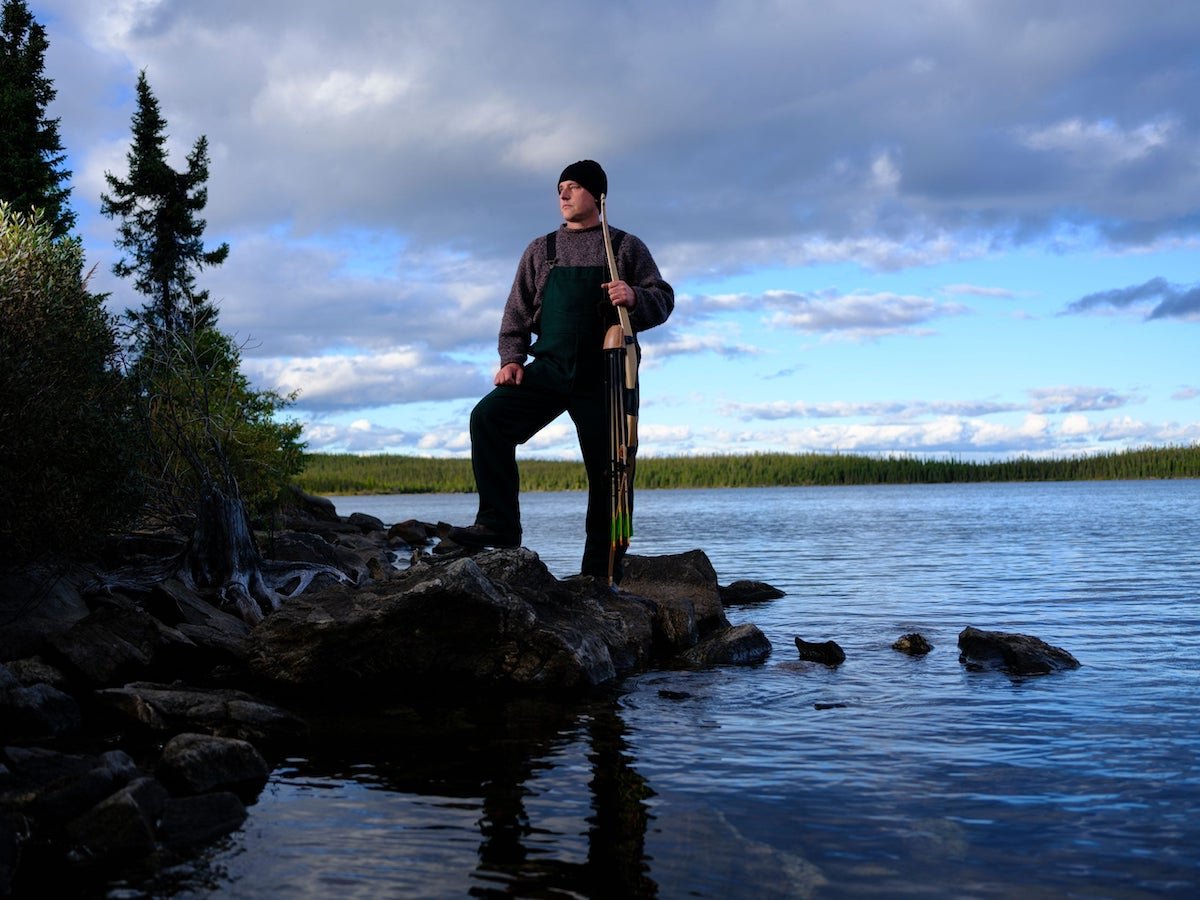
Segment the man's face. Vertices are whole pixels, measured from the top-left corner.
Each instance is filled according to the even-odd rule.
[[[578,224],[590,222],[597,218],[599,214],[597,202],[590,192],[574,181],[564,181],[559,186],[559,199],[560,207],[564,220],[569,224]]]

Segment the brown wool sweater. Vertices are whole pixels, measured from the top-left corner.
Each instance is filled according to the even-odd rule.
[[[546,258],[546,238],[544,234],[530,243],[523,254],[503,313],[498,342],[501,365],[526,362],[531,336],[539,330],[543,291],[551,270],[551,264]],[[610,228],[612,239],[617,248],[616,258],[619,277],[634,288],[638,302],[630,311],[630,318],[635,334],[666,322],[674,307],[673,288],[663,280],[657,266],[646,245],[636,236]],[[560,266],[608,266],[601,225],[577,231],[567,229],[564,223],[556,233],[556,264]],[[618,245],[617,234],[623,234]]]

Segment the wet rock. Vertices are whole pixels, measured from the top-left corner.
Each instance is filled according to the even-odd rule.
[[[710,635],[730,628],[720,603],[716,576],[706,556],[699,551],[660,558],[629,557],[620,590],[614,594],[596,579],[577,577],[559,582],[531,550],[519,548],[420,561],[391,581],[358,589],[315,592],[291,600],[254,630],[250,665],[254,675],[279,688],[350,691],[357,696],[375,692],[436,691],[466,684],[477,687],[576,690],[605,683],[656,660],[671,661]],[[721,660],[756,659],[763,649],[750,647],[751,635],[743,630],[727,643]]]
[[[726,607],[730,606],[755,604],[785,597],[785,592],[765,582],[753,580],[740,580],[719,588],[719,594],[722,604]]]
[[[183,733],[175,736],[165,745],[155,771],[156,777],[175,795],[190,795],[221,791],[228,791],[248,800],[257,796],[269,777],[269,766],[255,747],[247,741],[194,733]]]
[[[78,731],[83,723],[79,705],[73,697],[47,683],[22,684],[7,666],[0,664],[0,740],[28,739],[58,737]]]
[[[793,639],[799,652],[800,659],[819,663],[833,667],[841,665],[845,660],[845,654],[842,648],[833,640],[829,640],[822,642],[808,642],[797,636]]]
[[[752,624],[742,624],[723,629],[714,633],[682,655],[682,661],[690,665],[743,665],[761,662],[769,656],[772,645],[758,627]]]
[[[900,652],[913,656],[925,655],[932,651],[933,647],[921,634],[913,632],[903,635],[892,644],[892,648]]]
[[[1000,670],[1013,675],[1038,675],[1079,668],[1080,662],[1064,649],[1050,645],[1039,638],[1025,634],[983,630],[968,626],[959,635],[960,662],[969,668],[977,670]]]
[[[660,602],[689,601],[694,605],[697,629],[701,635],[730,625],[724,614],[716,572],[706,554],[698,549],[684,553],[655,557],[627,555],[624,562],[624,575],[620,583],[621,591]]]
[[[95,698],[98,704],[125,724],[135,724],[148,731],[171,734],[198,732],[253,741],[267,742],[305,733],[307,727],[302,719],[286,710],[246,692],[230,689],[189,687],[135,681],[122,687],[96,691]]]
[[[241,799],[234,792],[218,791],[200,795],[170,798],[166,801],[158,824],[157,839],[170,849],[181,850],[208,843],[234,831],[242,826],[247,816],[247,810]]]
[[[67,827],[67,837],[74,844],[73,861],[84,864],[126,856],[147,854],[154,849],[156,824],[169,796],[164,787],[152,778],[144,777],[132,782],[108,797],[69,823]]]

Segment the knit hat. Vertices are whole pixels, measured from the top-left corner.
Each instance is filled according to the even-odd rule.
[[[563,170],[558,179],[556,186],[556,191],[566,181],[574,181],[590,192],[598,205],[602,194],[607,194],[607,177],[603,169],[597,162],[590,160],[580,160],[569,165]]]

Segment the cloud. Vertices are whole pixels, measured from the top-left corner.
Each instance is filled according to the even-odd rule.
[[[1032,409],[1039,413],[1059,413],[1104,410],[1119,408],[1139,401],[1135,396],[1120,394],[1107,388],[1058,386],[1033,389],[1029,391],[1032,402]]]
[[[722,408],[722,413],[744,420],[758,420],[830,418],[873,418],[893,421],[913,419],[930,416],[980,416],[1011,412],[1023,408],[1017,404],[982,401],[938,402],[880,402],[858,403],[840,402],[817,404],[787,401],[763,403],[727,403]]]
[[[369,355],[357,354],[244,360],[243,370],[257,384],[285,394],[298,391],[297,407],[308,411],[361,410],[398,404],[481,397],[490,386],[477,367],[458,363],[408,347],[397,347]]]
[[[1200,284],[1188,286],[1172,284],[1161,276],[1137,285],[1089,294],[1069,304],[1063,312],[1067,314],[1078,314],[1111,308],[1121,310],[1131,309],[1142,312],[1146,320],[1174,318],[1190,321],[1200,321]]]
[[[938,302],[925,297],[887,293],[806,295],[772,290],[763,297],[767,305],[777,311],[768,319],[771,327],[782,326],[807,332],[841,336],[853,340],[864,340],[899,334],[929,334],[931,330],[922,326],[938,318],[964,314],[968,308],[959,304]]]

